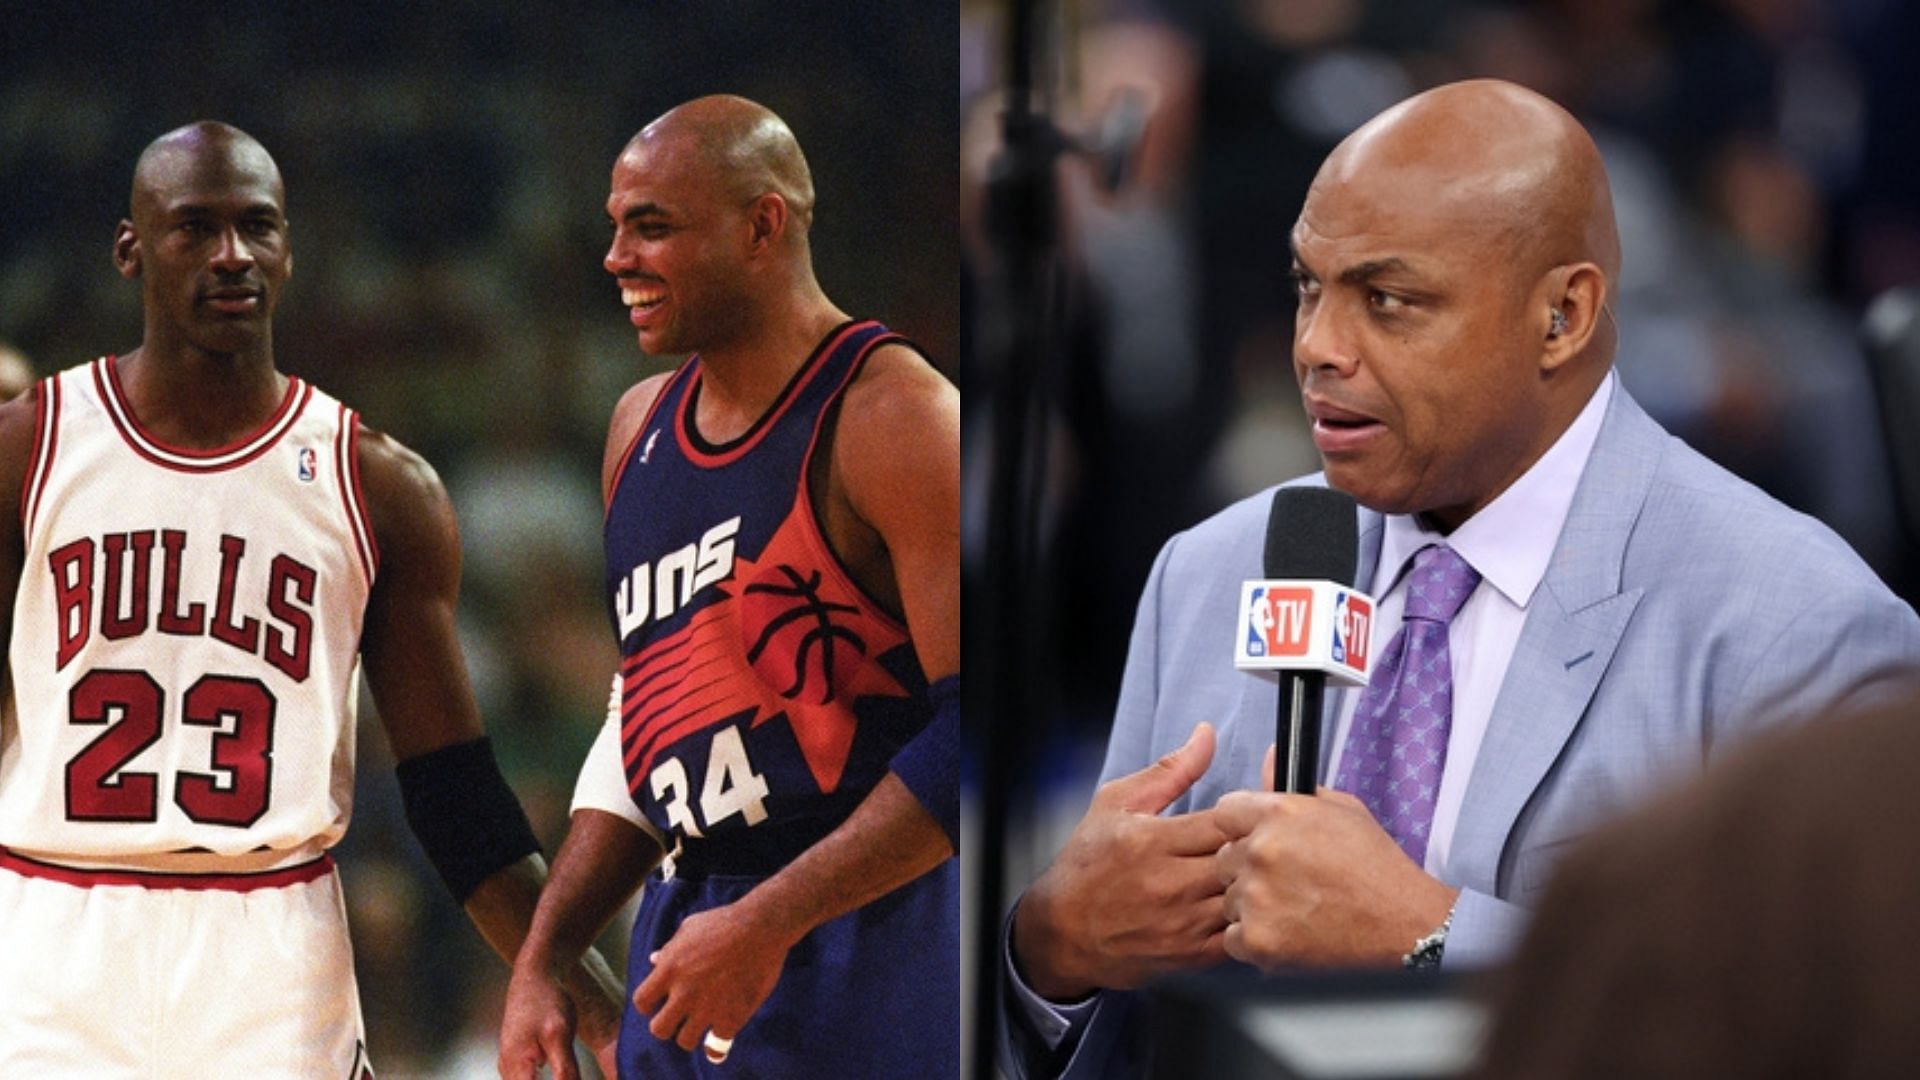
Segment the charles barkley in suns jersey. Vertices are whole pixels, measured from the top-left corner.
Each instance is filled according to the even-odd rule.
[[[616,161],[608,210],[616,232],[606,260],[647,354],[693,354],[674,371],[638,383],[615,409],[605,468],[608,614],[623,655],[605,727],[582,769],[570,831],[511,985],[500,1057],[504,1077],[531,1077],[542,1062],[568,1073],[551,976],[647,877],[632,935],[628,975],[634,1003],[621,1028],[620,1076],[947,1077],[958,1073],[957,773],[959,688],[958,395],[917,350],[878,322],[848,318],[815,283],[806,244],[814,197],[805,161],[787,125],[761,105],[721,95],[683,104],[640,131]]]

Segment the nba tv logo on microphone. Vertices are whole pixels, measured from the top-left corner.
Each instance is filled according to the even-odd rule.
[[[1371,652],[1373,601],[1363,593],[1332,581],[1256,580],[1243,582],[1236,637],[1235,667],[1245,670],[1322,671],[1339,684],[1363,687],[1368,680]]]

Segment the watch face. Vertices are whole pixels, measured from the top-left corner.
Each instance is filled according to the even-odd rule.
[[[1404,964],[1409,969],[1422,969],[1439,967],[1444,947],[1444,939],[1429,939],[1425,940],[1412,952],[1405,957]]]

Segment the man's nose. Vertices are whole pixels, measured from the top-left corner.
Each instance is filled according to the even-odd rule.
[[[1298,375],[1303,377],[1311,371],[1323,369],[1343,376],[1351,375],[1357,364],[1357,355],[1352,338],[1334,306],[1324,299],[1309,309],[1304,308],[1296,314],[1294,349],[1294,360]]]
[[[215,270],[226,272],[239,272],[250,268],[255,262],[255,256],[246,240],[234,226],[221,230],[218,243],[210,263]]]

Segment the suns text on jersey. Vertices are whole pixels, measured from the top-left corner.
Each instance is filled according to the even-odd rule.
[[[622,640],[652,620],[665,619],[706,586],[725,580],[734,570],[734,539],[742,520],[737,515],[706,530],[700,540],[634,567],[619,584],[615,600]]]
[[[203,600],[181,601],[182,562],[210,557],[206,545],[193,543],[185,531],[147,529],[78,538],[55,547],[48,556],[48,568],[53,577],[58,629],[56,670],[64,669],[96,631],[106,640],[130,639],[155,629],[164,634],[207,637],[261,658],[296,682],[306,680],[310,669],[314,603],[319,577],[317,570],[285,554],[271,557],[266,595],[244,601],[235,594],[249,546],[244,538],[222,534],[218,541],[219,573],[211,613]],[[264,609],[264,619],[245,610],[256,604]],[[152,583],[159,578],[159,601],[154,604]]]

